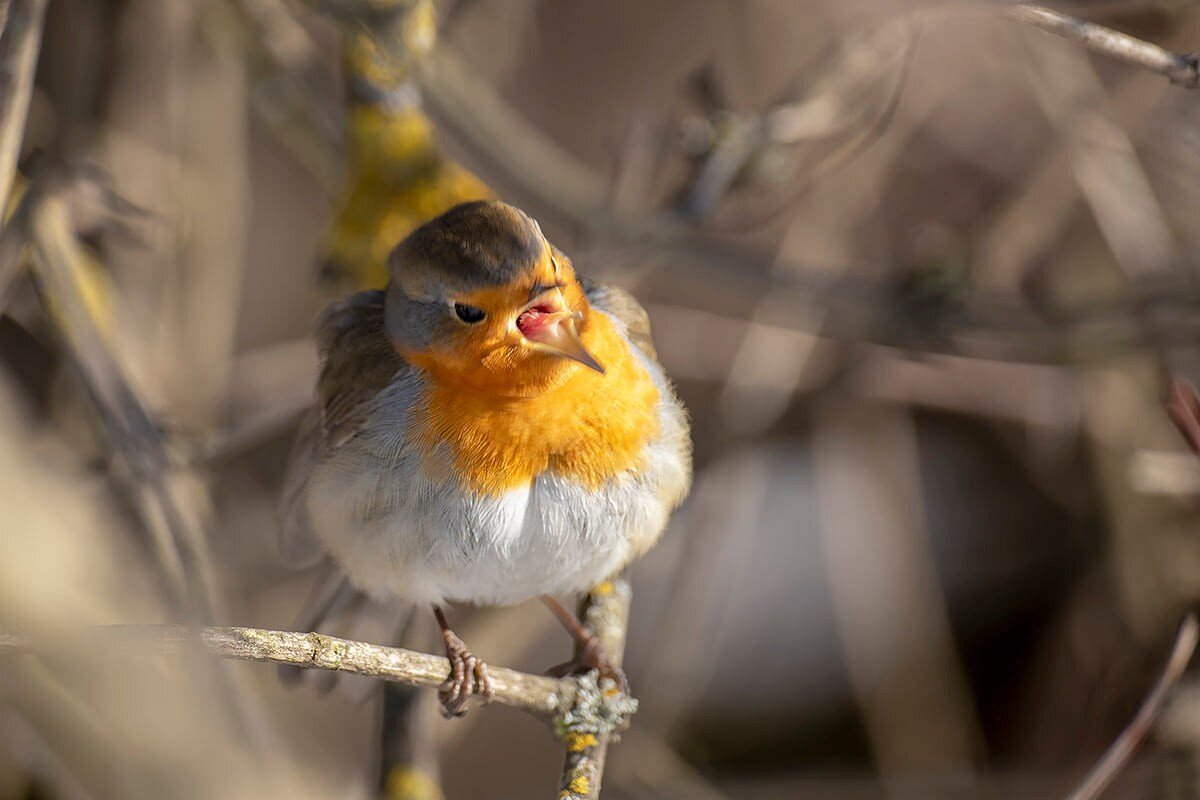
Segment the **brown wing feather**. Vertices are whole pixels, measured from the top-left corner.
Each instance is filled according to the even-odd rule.
[[[322,552],[312,531],[305,506],[307,479],[317,462],[352,436],[366,417],[370,400],[393,381],[399,372],[410,367],[389,344],[384,327],[384,294],[381,290],[354,294],[330,304],[319,317],[316,336],[321,358],[315,405],[302,421],[289,459],[279,510],[280,524],[280,550],[285,560],[298,566],[312,564],[321,557]]]
[[[352,435],[365,418],[370,400],[394,380],[398,372],[410,367],[392,347],[385,333],[384,320],[384,291],[370,291],[354,294],[333,303],[325,309],[318,322],[317,339],[321,355],[322,365],[317,388],[317,397],[320,408],[325,449],[335,448]]]

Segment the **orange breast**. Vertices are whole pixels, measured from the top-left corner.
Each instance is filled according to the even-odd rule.
[[[430,470],[436,466],[431,456],[439,445],[449,445],[456,473],[473,490],[493,496],[529,483],[547,468],[595,488],[616,474],[639,465],[647,444],[657,433],[658,389],[606,315],[593,314],[583,337],[587,347],[607,369],[605,375],[580,367],[560,386],[532,398],[506,398],[483,392],[475,392],[432,378],[425,413],[416,420],[414,434],[426,453]]]

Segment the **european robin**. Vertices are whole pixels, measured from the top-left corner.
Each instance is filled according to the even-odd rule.
[[[691,448],[686,415],[655,355],[647,315],[631,294],[579,277],[567,257],[548,242],[537,223],[521,210],[494,200],[458,205],[410,233],[389,255],[387,289],[355,293],[331,304],[320,317],[317,336],[322,358],[314,408],[303,423],[288,471],[282,506],[284,551],[296,556],[329,553],[353,585],[369,595],[431,605],[441,628],[451,672],[439,695],[447,717],[461,714],[471,694],[491,694],[487,669],[448,626],[442,607],[450,601],[486,606],[512,604],[540,595],[575,637],[577,658],[564,667],[598,669],[625,683],[593,638],[550,595],[582,592],[619,571],[654,545],[691,484]]]

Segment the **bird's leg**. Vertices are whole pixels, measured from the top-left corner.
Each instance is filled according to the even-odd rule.
[[[575,651],[572,659],[549,669],[546,674],[556,677],[596,670],[600,676],[612,679],[624,694],[629,692],[629,685],[624,672],[612,662],[599,639],[581,623],[576,616],[565,608],[554,598],[544,594],[541,599],[575,641]]]
[[[450,674],[438,690],[443,715],[447,719],[466,715],[465,707],[473,692],[481,695],[487,703],[494,697],[494,688],[485,663],[474,656],[460,637],[451,630],[442,610],[435,605],[433,610],[443,637],[446,656],[450,663]]]

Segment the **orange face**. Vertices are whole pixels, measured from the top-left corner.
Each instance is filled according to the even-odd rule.
[[[447,445],[455,455],[453,475],[473,490],[492,497],[525,485],[547,470],[597,489],[612,477],[641,464],[647,442],[658,432],[658,389],[610,317],[591,309],[569,264],[560,256],[557,276],[543,264],[511,287],[473,292],[453,299],[485,312],[479,323],[464,323],[451,337],[442,336],[429,351],[408,358],[429,371],[431,379],[421,414],[414,419],[412,433],[425,451],[427,473],[434,476],[447,467],[437,453]],[[531,309],[563,305],[556,313],[581,313],[577,334],[584,354],[604,370],[589,367],[542,344],[547,328],[526,316]]]
[[[425,352],[402,352],[407,360],[428,370],[438,380],[499,396],[526,397],[540,394],[562,384],[575,370],[586,367],[603,371],[585,344],[590,332],[590,308],[569,261],[560,254],[556,255],[548,249],[525,275],[508,285],[459,293],[449,298],[456,327]]]

